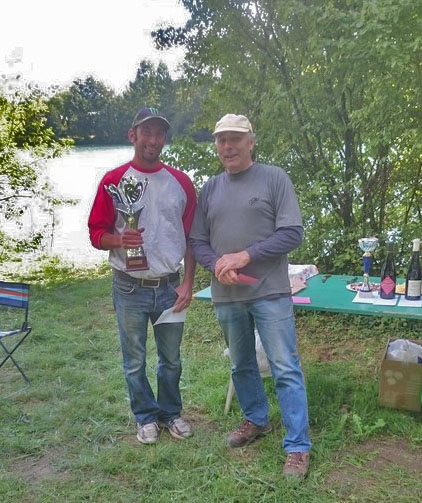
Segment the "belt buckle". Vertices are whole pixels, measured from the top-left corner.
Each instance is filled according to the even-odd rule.
[[[160,285],[160,278],[155,278],[157,279],[142,279],[141,285],[144,287],[151,288],[158,288]],[[149,284],[144,284],[144,282],[147,283]]]

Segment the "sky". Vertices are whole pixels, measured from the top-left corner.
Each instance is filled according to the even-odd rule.
[[[67,85],[75,78],[83,78],[91,74],[117,91],[121,91],[129,81],[133,79],[140,60],[146,58],[156,62],[163,60],[173,72],[183,59],[183,50],[179,49],[163,52],[154,51],[149,35],[150,31],[162,24],[182,25],[187,16],[183,8],[177,0],[73,0],[65,2],[61,0],[3,0],[1,9],[2,19],[0,34],[0,75],[9,75],[18,70],[24,75],[25,80],[34,81],[44,86],[51,84]],[[22,55],[22,62],[10,64],[11,55],[18,56]]]

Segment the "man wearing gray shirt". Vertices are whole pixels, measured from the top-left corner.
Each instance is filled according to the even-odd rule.
[[[241,447],[270,432],[272,428],[268,417],[268,406],[256,359],[254,328],[258,330],[271,367],[286,433],[283,443],[287,456],[283,469],[284,475],[305,476],[308,472],[310,447],[306,391],[298,353],[288,268],[287,253],[301,245],[303,234],[302,220],[294,188],[288,176],[282,168],[254,163],[251,156],[255,141],[250,121],[243,115],[226,114],[216,125],[214,134],[217,151],[226,172],[207,180],[200,194],[190,238],[196,260],[213,273],[211,288],[216,314],[228,345],[232,364],[232,377],[237,396],[245,418],[239,428],[228,435],[228,442],[231,447]]]

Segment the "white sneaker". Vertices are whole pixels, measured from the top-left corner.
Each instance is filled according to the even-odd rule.
[[[157,442],[158,440],[159,428],[156,422],[141,424],[137,423],[138,430],[137,434],[137,438],[141,443],[146,444],[152,444]]]
[[[180,417],[172,420],[166,424],[166,426],[170,433],[173,437],[182,440],[188,438],[192,436],[192,429],[189,423]]]

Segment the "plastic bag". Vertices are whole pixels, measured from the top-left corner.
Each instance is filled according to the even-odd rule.
[[[399,339],[390,343],[388,347],[387,352],[386,359],[391,360],[404,362],[411,363],[422,363],[422,346],[405,339]]]
[[[270,376],[271,374],[270,364],[269,363],[258,332],[255,328],[255,342],[256,356],[259,370],[261,375]],[[229,356],[229,350],[227,347],[224,351],[224,356]]]
[[[258,331],[255,328],[255,344],[257,360],[258,365],[261,375],[262,373],[270,375],[271,374],[270,365],[267,358],[266,354],[261,341]]]

